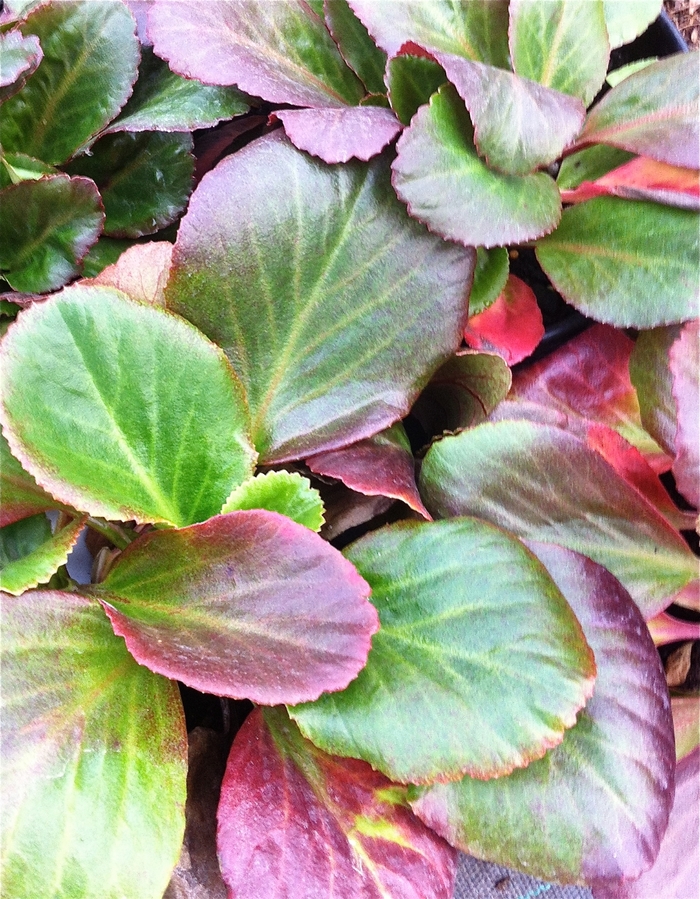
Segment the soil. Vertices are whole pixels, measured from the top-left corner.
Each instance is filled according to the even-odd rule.
[[[664,0],[664,6],[670,17],[681,33],[689,49],[698,49],[700,41],[700,0]]]

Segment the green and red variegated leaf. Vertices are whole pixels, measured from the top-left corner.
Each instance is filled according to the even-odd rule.
[[[38,37],[31,34],[24,36],[20,31],[11,31],[0,34],[0,102],[4,101],[20,90],[26,81],[36,69],[41,61],[43,54]]]
[[[558,189],[551,176],[540,172],[524,176],[508,175],[491,170],[479,156],[473,142],[473,128],[463,102],[452,85],[444,85],[431,97],[429,105],[420,108],[397,142],[397,156],[392,165],[394,188],[412,216],[427,224],[431,230],[449,239],[468,245],[491,247],[526,241],[547,233],[556,227],[561,215],[561,203]]]
[[[700,416],[697,412],[700,408],[700,386],[698,376],[700,365],[700,332],[698,320],[684,324],[677,339],[671,346],[669,352],[669,366],[672,378],[672,392],[677,412],[677,428],[675,436],[675,457],[672,468],[678,490],[696,509],[700,509]]]
[[[616,196],[629,199],[646,200],[696,211],[700,210],[700,173],[694,170],[671,165],[642,157],[637,157],[605,174],[595,181],[584,181],[574,190],[561,189],[562,201],[568,204],[582,202],[600,196]]]
[[[697,695],[673,695],[671,699],[671,708],[673,717],[676,740],[676,758],[678,762],[700,747],[700,706]]]
[[[66,563],[68,556],[78,539],[88,517],[82,516],[70,522],[52,535],[50,529],[43,539],[30,546],[25,547],[26,552],[15,553],[13,558],[8,558],[4,552],[5,558],[0,566],[0,590],[16,596],[31,588],[47,583],[60,566]],[[17,530],[33,519],[15,522],[7,528]],[[0,532],[0,541],[3,545],[1,549],[6,550],[4,528]]]
[[[391,110],[376,106],[358,106],[337,108],[276,110],[274,117],[283,123],[286,134],[296,147],[320,158],[330,164],[347,162],[351,158],[366,161],[379,153],[402,129],[402,125]]]
[[[665,612],[663,612],[646,622],[656,646],[660,646],[675,642],[696,640],[700,640],[700,622],[685,621],[674,617]]]
[[[624,584],[647,619],[669,606],[674,596],[698,578],[698,561],[676,529],[598,453],[579,438],[557,427],[524,420],[489,422],[434,444],[426,455],[421,472],[420,490],[429,512],[438,517],[474,515],[491,521],[522,538],[551,542],[582,553],[606,567]]]
[[[540,563],[515,538],[485,522],[465,518],[439,522],[405,521],[374,531],[344,551],[370,585],[381,623],[365,668],[346,690],[289,710],[307,738],[329,753],[360,758],[399,782],[424,783],[454,779],[466,772],[481,778],[499,777],[544,755],[547,749],[558,744],[593,690],[595,664],[574,615]]]
[[[367,91],[373,94],[385,94],[384,74],[387,60],[386,54],[377,47],[362,23],[353,12],[346,0],[324,0],[322,5],[327,26],[344,59],[362,81]]]
[[[339,552],[306,527],[272,511],[254,510],[216,516],[201,524],[176,530],[156,531],[141,536],[123,552],[102,583],[91,588],[102,603],[114,627],[136,659],[151,669],[207,693],[248,699],[265,704],[314,700],[324,691],[344,689],[365,665],[371,638],[378,626],[377,613],[367,600],[370,588]]]
[[[187,746],[184,717],[176,685],[157,676],[135,662],[111,628],[97,602],[72,593],[31,591],[21,596],[2,598],[3,893],[9,897],[72,896],[88,899],[128,896],[132,899],[160,899],[180,850],[183,835]]]
[[[566,190],[572,191],[585,181],[594,181],[635,158],[633,154],[615,147],[597,144],[586,148],[578,150],[562,159],[557,178],[557,183],[562,193]]]
[[[0,505],[0,528],[43,511],[65,507],[42,489],[13,455],[4,436],[0,432],[0,494],[2,501]]]
[[[415,460],[403,425],[398,423],[385,431],[347,447],[322,453],[305,460],[310,470],[316,474],[338,479],[353,490],[363,494],[385,496],[401,500],[425,518],[430,517],[421,500],[415,480]]]
[[[402,418],[434,371],[457,349],[466,320],[468,291],[474,265],[475,251],[445,243],[408,217],[392,191],[386,159],[330,167],[294,148],[281,132],[260,139],[226,159],[202,180],[180,225],[166,297],[170,308],[187,318],[224,349],[244,384],[253,419],[254,440],[264,462],[281,462],[344,446],[374,434]]]
[[[37,69],[18,93],[5,102],[0,120],[0,142],[5,150],[26,153],[51,164],[59,164],[66,161],[114,118],[126,101],[136,80],[140,51],[133,18],[124,3],[97,3],[84,1],[45,3],[34,9],[17,29],[24,36],[37,35],[44,55]]]
[[[131,298],[152,305],[165,307],[164,289],[168,279],[173,249],[172,244],[166,241],[155,241],[131,246],[120,254],[117,261],[107,266],[95,276],[91,284],[113,287],[126,294]],[[84,285],[88,286],[86,281],[82,281]]]
[[[638,334],[629,362],[630,379],[637,393],[640,410],[642,425],[671,459],[675,458],[675,441],[677,412],[672,391],[672,377],[669,364],[669,351],[680,332],[680,326],[658,327]]]
[[[700,111],[698,78],[698,51],[674,55],[660,60],[629,76],[609,92],[590,112],[579,140],[581,146],[599,143],[607,144],[672,165],[695,169],[700,168]]]
[[[256,710],[250,715],[235,738],[224,778],[218,813],[218,847],[223,876],[231,894],[240,899],[264,899],[283,894],[290,899],[321,897],[340,899],[452,899],[457,854],[421,822],[409,810],[404,791],[362,761],[328,756],[304,738],[283,709]]]
[[[470,316],[464,335],[466,344],[474,349],[501,354],[509,366],[520,362],[532,353],[544,335],[544,327],[542,314],[533,291],[525,282],[513,275],[509,275],[505,288],[493,304],[483,311]]]
[[[365,93],[364,86],[344,61],[324,22],[301,0],[283,3],[261,3],[256,0],[203,4],[195,0],[156,0],[149,12],[149,32],[156,54],[168,61],[170,68],[181,75],[212,85],[236,85],[242,90],[271,102],[318,108],[356,105]]]
[[[232,488],[250,476],[256,458],[248,436],[249,416],[240,384],[222,351],[187,322],[161,309],[133,301],[113,288],[77,285],[25,309],[2,340],[3,374],[0,414],[8,444],[23,466],[57,499],[88,513],[113,519],[184,526],[217,514]]]
[[[520,869],[535,877],[567,883],[589,883],[605,878],[636,877],[653,863],[664,833],[672,804],[675,760],[673,730],[668,693],[660,660],[640,614],[628,594],[609,572],[584,557],[554,545],[527,543],[545,565],[576,614],[595,654],[598,671],[594,694],[560,744],[540,760],[502,779],[487,781],[465,778],[457,783],[414,789],[412,805],[419,816],[452,844],[477,857]]]

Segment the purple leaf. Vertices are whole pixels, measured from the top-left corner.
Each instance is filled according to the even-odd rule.
[[[102,583],[91,588],[106,610],[116,632],[125,639],[131,654],[143,665],[204,692],[249,699],[262,704],[290,703],[317,698],[322,692],[343,689],[364,668],[372,635],[378,628],[377,612],[367,601],[369,586],[338,552],[309,529],[275,513],[257,509],[217,516],[199,525],[176,530],[155,531],[142,536],[123,553]]]
[[[228,762],[218,814],[218,842],[222,871],[231,895],[239,899],[321,899],[449,899],[453,896],[455,859],[453,850],[412,815],[400,788],[362,761],[328,756],[304,738],[282,709],[257,710],[250,715],[235,739]]]
[[[289,110],[277,110],[273,116],[282,121],[288,137],[297,148],[304,150],[330,164],[347,162],[351,157],[366,161],[378,153],[401,131],[403,127],[391,110],[374,106]]]
[[[43,54],[38,37],[32,34],[25,36],[18,31],[11,31],[0,35],[0,102],[5,100],[21,89],[27,79],[36,69],[41,61]]]

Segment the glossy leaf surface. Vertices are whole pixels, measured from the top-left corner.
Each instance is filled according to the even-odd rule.
[[[63,173],[13,184],[0,192],[0,273],[15,290],[27,293],[41,293],[56,290],[79,273],[81,260],[101,233],[104,217],[100,196],[94,183],[86,178],[71,178]]]
[[[415,461],[403,424],[398,423],[387,430],[346,447],[313,456],[304,460],[311,471],[317,474],[338,479],[352,489],[362,494],[386,496],[401,500],[425,517],[429,517],[418,492],[415,477]]]
[[[229,119],[246,113],[250,108],[245,98],[235,88],[206,85],[199,81],[185,78],[171,71],[165,62],[157,57],[149,50],[144,50],[138,78],[132,95],[119,115],[106,129],[107,133],[121,131],[135,132],[146,131],[187,131],[214,126],[220,121]]]
[[[509,269],[509,258],[507,248],[499,247],[488,250],[482,247],[477,247],[477,259],[472,288],[469,299],[469,307],[470,317],[483,311],[496,301],[505,287],[508,279]]]
[[[82,510],[111,519],[162,522],[181,526],[216,515],[233,487],[250,475],[255,457],[247,435],[248,418],[241,389],[222,352],[187,323],[159,309],[134,302],[111,288],[74,286],[26,310],[4,339],[2,418],[8,442],[22,463],[39,483],[63,501]]]
[[[329,167],[296,150],[279,132],[258,140],[224,161],[201,182],[180,225],[166,297],[171,308],[190,319],[225,350],[245,386],[252,415],[255,444],[266,462],[296,458],[357,441],[390,425],[403,416],[432,373],[459,344],[466,315],[466,301],[475,252],[445,244],[411,220],[393,194],[385,161]]]
[[[34,35],[25,36],[16,31],[12,31],[0,34],[0,101],[4,101],[18,91],[23,85],[28,77],[36,70],[43,56],[39,39]]]
[[[337,899],[450,899],[454,889],[455,855],[452,849],[411,814],[401,790],[362,761],[328,756],[304,738],[282,709],[257,710],[250,715],[235,739],[226,769],[219,812],[218,842],[224,878],[236,899],[261,899],[282,894],[290,899],[320,896]]]
[[[507,3],[500,0],[476,0],[467,4],[454,0],[437,0],[431,3],[413,2],[409,0],[349,0],[350,6],[365,25],[379,46],[391,56],[395,56],[404,44],[412,42],[430,50],[439,50],[504,68],[509,68],[507,37],[508,21]]]
[[[340,553],[311,531],[274,512],[259,510],[234,512],[185,529],[151,532],[140,537],[121,555],[102,583],[92,588],[104,606],[117,633],[124,637],[131,653],[141,664],[204,692],[270,704],[315,699],[322,691],[343,689],[365,664],[372,634],[378,629],[376,610],[367,602],[369,587]]]
[[[558,191],[554,182],[547,174],[538,173],[522,177],[502,174],[488,168],[478,155],[473,143],[473,131],[467,111],[454,88],[447,84],[431,97],[430,104],[420,108],[397,143],[397,157],[392,165],[394,186],[399,198],[405,202],[411,215],[426,223],[430,229],[446,238],[466,244],[490,247],[529,240],[551,231],[559,220],[561,209]]]
[[[651,865],[663,836],[672,803],[675,759],[670,704],[660,661],[637,608],[616,580],[597,564],[560,547],[542,544],[528,544],[545,565],[575,612],[595,654],[598,671],[594,694],[561,744],[525,769],[491,782],[466,778],[455,784],[437,785],[415,793],[414,809],[424,821],[454,844],[473,855],[523,870],[542,879],[582,883],[606,877],[636,876]]]
[[[0,142],[5,150],[26,153],[51,164],[60,164],[68,159],[115,117],[129,96],[137,74],[139,47],[133,18],[123,3],[96,3],[83,0],[79,2],[43,4],[31,12],[18,29],[24,36],[37,35],[44,55],[39,67],[22,89],[5,103],[0,121]]]
[[[518,75],[559,91],[579,98],[586,107],[592,102],[604,82],[610,53],[602,0],[550,0],[534,3],[527,0],[511,0],[509,7],[510,15],[509,39],[513,68]]]
[[[283,123],[286,134],[296,147],[322,159],[326,164],[343,163],[352,158],[366,161],[379,153],[401,131],[401,124],[391,110],[375,106],[359,106],[321,109],[293,109],[276,111],[274,116]]]
[[[322,20],[304,2],[261,3],[256,0],[201,4],[195,0],[157,0],[149,14],[149,31],[157,55],[167,60],[171,69],[187,77],[218,85],[236,85],[242,90],[272,102],[320,108],[354,105],[365,95],[362,84],[345,63]]]
[[[609,92],[591,111],[580,138],[582,144],[605,143],[676,166],[700,169],[700,109],[697,73],[699,52],[695,51],[662,59],[631,75]]]
[[[191,191],[194,160],[191,154],[192,138],[190,134],[173,134],[146,131],[138,134],[124,133],[110,134],[103,137],[91,148],[91,155],[78,157],[68,168],[69,173],[84,175],[95,181],[100,190],[106,212],[105,234],[116,237],[138,237],[152,233],[173,222],[184,208]]]
[[[386,93],[384,82],[384,72],[386,64],[386,54],[377,47],[364,26],[354,14],[346,0],[326,0],[322,3],[326,23],[343,57],[353,70],[359,76],[369,93],[382,94]]]
[[[672,208],[649,202],[625,200],[613,197],[600,197],[566,209],[555,232],[537,242],[537,259],[559,293],[580,311],[596,320],[622,327],[632,326],[643,329],[686,320],[697,315],[699,291],[696,273],[700,245],[697,213],[688,210]]]
[[[32,180],[39,180],[43,175],[58,174],[58,169],[32,157],[19,153],[3,153],[0,157],[0,187],[4,188],[22,181]]]
[[[9,524],[47,510],[61,507],[59,503],[42,489],[28,472],[24,470],[19,462],[12,454],[4,436],[0,432],[0,495],[2,499],[0,506],[0,528]]]
[[[630,358],[630,377],[638,396],[641,420],[646,429],[671,458],[675,457],[675,441],[677,412],[672,391],[672,378],[669,362],[669,350],[681,331],[679,326],[654,328],[639,334]]]
[[[611,48],[616,48],[630,42],[645,31],[648,26],[658,17],[662,9],[662,0],[636,0],[632,4],[626,0],[603,0],[605,20]]]
[[[465,343],[474,349],[499,353],[509,365],[514,365],[529,356],[537,346],[544,335],[544,326],[542,316],[535,294],[525,282],[513,275],[509,275],[504,289],[495,302],[482,312],[470,316],[465,333]]]
[[[433,59],[403,53],[399,56],[393,57],[387,62],[386,78],[390,103],[402,123],[407,126],[419,107],[427,103],[432,95],[447,79],[445,72]]]
[[[172,254],[173,245],[165,240],[133,245],[119,254],[117,261],[105,267],[94,279],[95,284],[114,287],[134,299],[156,306],[165,306],[164,288],[167,282]]]
[[[239,510],[266,509],[286,516],[296,522],[316,532],[320,530],[324,520],[324,507],[318,490],[312,487],[309,480],[294,472],[280,471],[271,471],[264,474],[259,474],[243,483],[233,491],[226,501],[221,511],[225,513]]]
[[[673,381],[672,391],[677,411],[677,429],[675,437],[676,456],[672,468],[678,490],[696,509],[700,509],[700,416],[697,412],[700,408],[700,387],[698,373],[700,366],[700,337],[698,320],[684,325],[677,340],[672,345],[669,352],[669,364]]]
[[[596,665],[571,610],[540,564],[514,538],[487,523],[466,519],[427,523],[403,522],[375,531],[350,546],[345,553],[370,584],[381,622],[366,667],[345,691],[290,710],[305,735],[326,752],[361,758],[399,782],[421,783],[453,779],[466,772],[481,778],[497,777],[533,761],[559,742],[592,691]]]
[[[9,559],[0,566],[0,589],[16,596],[29,589],[48,582],[51,577],[66,561],[71,550],[77,541],[86,519],[85,517],[76,519],[52,535],[50,529],[44,540],[33,546],[29,552],[13,559]],[[15,529],[23,524],[22,521],[9,526]]]
[[[68,895],[81,899],[160,899],[179,851],[183,833],[187,747],[183,713],[176,686],[137,665],[113,633],[98,603],[74,594],[49,591],[3,599],[3,725],[2,732],[3,792],[3,894],[11,899],[29,896],[55,897]]]
[[[635,489],[628,485],[602,457],[575,436],[559,429],[526,421],[489,422],[433,445],[424,459],[420,483],[421,493],[430,512],[436,516],[474,515],[491,521],[522,538],[550,542],[573,549],[604,565],[623,583],[648,619],[668,606],[673,595],[698,576],[697,561],[681,537]]]

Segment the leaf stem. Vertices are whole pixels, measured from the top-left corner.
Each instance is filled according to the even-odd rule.
[[[138,535],[120,527],[114,523],[101,518],[89,517],[87,521],[88,526],[110,540],[113,545],[120,549],[125,549]]]

